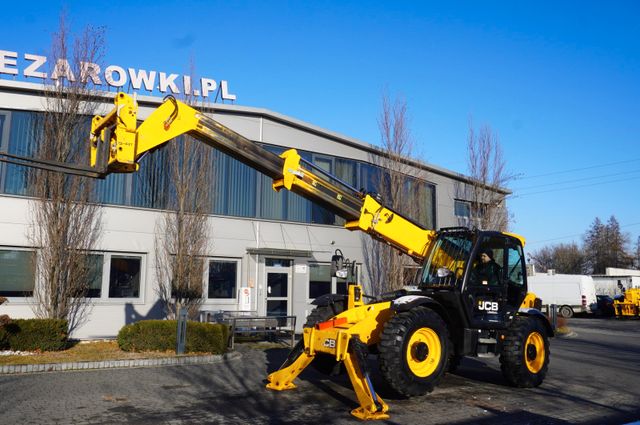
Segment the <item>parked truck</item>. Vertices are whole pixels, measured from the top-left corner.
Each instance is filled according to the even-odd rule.
[[[528,277],[529,290],[534,293],[543,300],[545,305],[551,305],[556,304],[560,317],[570,318],[576,313],[592,313],[597,303],[596,292],[594,282],[591,276],[548,273],[549,274],[536,274]]]

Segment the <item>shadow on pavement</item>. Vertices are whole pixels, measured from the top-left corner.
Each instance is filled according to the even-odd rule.
[[[153,395],[158,402],[151,406],[140,403],[110,407],[108,415],[99,417],[105,423],[134,423],[138,424],[175,423],[276,424],[330,424],[360,423],[348,413],[358,404],[347,375],[327,377],[310,366],[295,380],[298,389],[291,391],[272,391],[265,388],[267,375],[281,367],[289,352],[289,348],[250,349],[239,347],[242,358],[211,365],[169,367],[154,385]],[[379,373],[375,356],[370,356],[370,368],[376,390],[391,406],[391,420],[376,422],[382,424],[428,423],[477,424],[563,424],[574,423],[548,416],[555,412],[559,402],[606,407],[604,417],[584,424],[619,424],[640,418],[640,411],[629,413],[610,406],[598,406],[598,402],[563,393],[562,388],[542,387],[532,390],[509,388],[498,370],[475,359],[465,358],[456,374],[445,376],[440,388],[430,395],[408,399],[399,398],[384,381]],[[447,420],[446,409],[459,412],[461,408],[469,411],[468,420]],[[494,394],[493,401],[482,400],[482,394]],[[530,405],[532,411],[522,410],[523,399]]]

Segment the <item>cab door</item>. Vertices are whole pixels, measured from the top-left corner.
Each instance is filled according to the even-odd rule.
[[[506,273],[507,283],[507,303],[510,309],[514,312],[518,310],[527,293],[526,276],[526,267],[523,249],[518,240],[508,240],[507,245],[507,268]]]
[[[470,323],[473,328],[496,329],[504,327],[505,315],[511,311],[508,300],[507,279],[506,273],[507,265],[507,251],[506,236],[493,232],[488,235],[481,235],[469,261],[469,268],[463,296]],[[491,275],[496,277],[488,280],[482,272],[483,266],[481,258],[481,252],[489,252],[492,260],[495,264],[491,266],[495,270]]]

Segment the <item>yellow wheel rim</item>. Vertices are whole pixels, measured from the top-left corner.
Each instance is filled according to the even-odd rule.
[[[544,340],[541,334],[537,332],[532,332],[527,338],[524,349],[525,351],[525,362],[528,369],[531,373],[538,373],[542,368],[544,364],[546,354],[545,349]]]
[[[440,362],[442,354],[442,347],[439,336],[433,329],[427,328],[420,328],[413,333],[407,345],[406,356],[406,361],[411,372],[415,375],[423,378],[429,376],[436,370]]]

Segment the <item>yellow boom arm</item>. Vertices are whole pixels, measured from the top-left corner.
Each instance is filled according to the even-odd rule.
[[[385,206],[369,195],[364,195],[333,177],[326,174],[301,158],[294,148],[278,156],[187,105],[170,97],[137,127],[138,106],[133,98],[124,93],[118,93],[115,99],[115,108],[106,115],[93,117],[90,140],[92,167],[103,168],[106,173],[136,172],[139,167],[138,161],[144,154],[161,146],[180,135],[188,134],[203,142],[224,152],[273,179],[274,190],[286,188],[328,209],[346,220],[345,227],[350,230],[360,230],[384,241],[417,260],[423,259],[435,232],[424,228]]]

